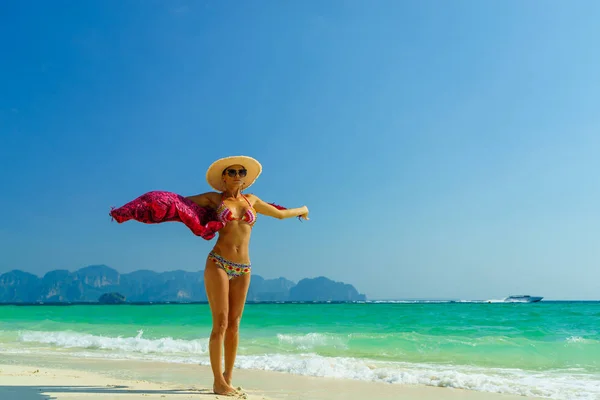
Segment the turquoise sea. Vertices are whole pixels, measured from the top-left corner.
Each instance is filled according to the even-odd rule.
[[[543,302],[537,303],[438,302],[380,302],[329,304],[247,304],[242,322],[237,367],[278,371],[296,374],[387,382],[391,384],[420,384],[560,399],[600,399],[600,302]],[[94,358],[154,360],[176,363],[192,363],[209,365],[207,347],[211,323],[208,304],[166,304],[162,305],[138,305],[0,306],[0,359],[16,354],[61,355]]]

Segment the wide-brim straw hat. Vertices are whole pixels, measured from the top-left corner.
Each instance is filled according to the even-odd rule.
[[[246,189],[253,184],[262,172],[262,165],[255,159],[248,156],[232,156],[223,158],[217,160],[210,165],[206,173],[206,178],[209,185],[217,191],[222,191],[224,190],[222,174],[225,169],[233,165],[242,165],[247,170],[247,174],[244,180],[244,184],[243,189]]]

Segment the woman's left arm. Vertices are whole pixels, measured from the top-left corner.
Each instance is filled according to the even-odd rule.
[[[270,204],[263,201],[255,195],[247,195],[248,197],[252,197],[254,201],[253,208],[259,213],[268,216],[280,219],[284,219],[288,218],[297,217],[308,220],[308,208],[305,206],[299,208],[285,209],[279,209]]]

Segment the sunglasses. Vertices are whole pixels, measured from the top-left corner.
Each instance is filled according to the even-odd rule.
[[[235,177],[237,173],[238,176],[239,174],[239,177],[245,177],[247,174],[247,170],[245,169],[235,170],[237,169],[228,169],[225,171],[229,177]]]

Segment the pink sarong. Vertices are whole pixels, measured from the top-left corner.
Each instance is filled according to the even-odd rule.
[[[111,209],[109,215],[120,224],[132,219],[143,223],[151,224],[167,222],[182,222],[196,235],[208,240],[214,238],[216,232],[223,228],[224,224],[217,220],[217,216],[215,210],[209,207],[203,207],[180,195],[172,192],[164,191],[151,191],[144,194],[120,207]],[[270,204],[279,209],[285,209],[285,207],[270,203]]]

